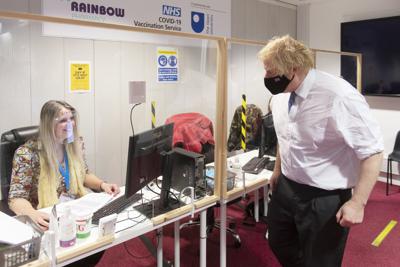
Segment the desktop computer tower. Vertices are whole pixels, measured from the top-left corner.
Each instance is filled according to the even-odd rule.
[[[199,189],[205,189],[204,164],[205,159],[204,155],[182,149],[183,148],[173,148],[171,155],[171,181],[170,188],[180,192],[185,188],[189,186],[194,188],[195,192],[195,196],[198,197]],[[183,193],[186,195],[190,195],[190,190],[185,190]]]

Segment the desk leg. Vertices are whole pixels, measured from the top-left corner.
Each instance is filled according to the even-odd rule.
[[[220,267],[226,267],[226,215],[226,203],[221,203],[220,206]]]
[[[200,267],[206,267],[206,251],[207,231],[207,221],[206,219],[207,211],[206,209],[202,211],[201,210],[200,217]]]
[[[175,267],[180,267],[180,224],[179,220],[174,223],[174,261]]]
[[[243,198],[246,198],[246,185],[245,172],[242,172],[242,180],[244,192],[243,194]]]
[[[269,187],[270,186],[266,185],[265,184],[263,192],[264,194],[263,198],[264,204],[264,216],[267,216],[268,208],[268,199]]]
[[[254,220],[257,222],[261,221],[260,220],[260,206],[258,201],[259,197],[258,194],[258,190],[257,188],[254,192]]]
[[[157,242],[157,267],[163,267],[163,233],[162,228],[160,228],[156,230]]]

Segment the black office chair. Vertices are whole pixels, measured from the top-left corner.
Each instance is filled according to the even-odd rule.
[[[389,179],[390,181],[390,185],[392,185],[392,162],[395,161],[400,163],[400,131],[398,131],[396,137],[394,148],[392,152],[392,153],[389,154],[387,161],[387,178],[386,191],[386,195],[389,195]]]
[[[6,132],[1,135],[0,150],[0,173],[1,191],[1,195],[0,210],[10,215],[14,215],[14,213],[9,209],[8,204],[8,197],[11,178],[12,166],[13,159],[15,150],[21,145],[25,143],[28,140],[34,138],[38,136],[38,126],[29,126],[11,130]]]

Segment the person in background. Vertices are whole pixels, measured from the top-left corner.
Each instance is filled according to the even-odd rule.
[[[382,161],[383,141],[379,126],[373,118],[364,97],[351,85],[341,78],[313,69],[313,56],[311,50],[301,43],[287,36],[273,38],[258,54],[264,65],[265,70],[264,85],[274,96],[271,103],[275,129],[278,137],[278,147],[275,167],[270,179],[272,194],[267,217],[269,228],[269,243],[273,252],[283,266],[341,266],[345,245],[350,227],[362,223],[364,214],[364,208],[377,179]]]
[[[79,135],[76,110],[66,102],[52,100],[45,103],[41,109],[40,118],[39,135],[37,140],[29,140],[17,149],[14,156],[9,196],[9,207],[18,215],[28,215],[44,230],[48,230],[49,214],[36,210],[62,202],[81,197],[87,193],[86,187],[96,191],[102,191],[116,195],[120,190],[116,184],[108,184],[93,174],[89,172],[85,159],[83,142]]]

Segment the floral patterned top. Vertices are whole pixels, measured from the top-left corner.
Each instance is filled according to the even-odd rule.
[[[38,180],[40,173],[40,162],[38,145],[38,141],[34,140],[28,140],[25,144],[21,145],[15,152],[13,162],[9,195],[9,200],[15,198],[22,198],[28,200],[36,210],[38,203]],[[59,179],[62,181],[57,189],[58,196],[67,191],[63,177],[60,174]],[[85,171],[89,174],[89,171],[84,156]],[[84,149],[83,141],[82,143],[82,148]]]

